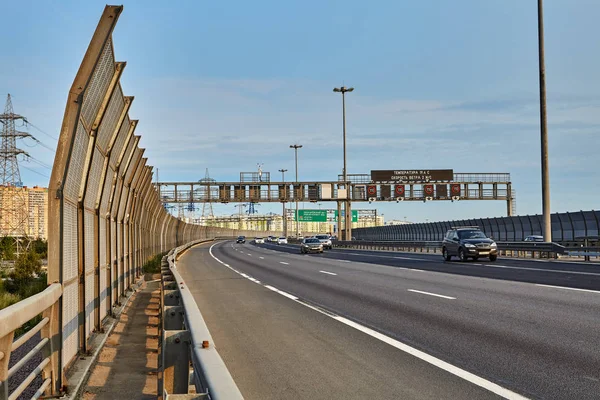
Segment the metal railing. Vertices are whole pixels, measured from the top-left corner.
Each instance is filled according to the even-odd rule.
[[[173,249],[163,259],[161,275],[161,291],[162,307],[161,322],[162,330],[160,346],[159,391],[165,400],[184,394],[193,393],[199,398],[204,397],[214,400],[221,399],[243,399],[242,395],[217,351],[207,326],[190,291],[177,270],[176,263],[178,256],[191,247],[209,240],[198,240]],[[191,362],[193,373],[190,375],[189,368]]]
[[[23,300],[0,311],[0,400],[12,400],[17,399],[39,374],[42,378],[42,383],[35,393],[32,398],[37,399],[49,391],[54,385],[60,373],[58,366],[58,353],[61,347],[59,341],[59,300],[62,295],[62,286],[55,282],[42,292]],[[38,353],[42,354],[42,359],[25,378],[12,393],[9,393],[8,380],[26,365],[30,364]],[[12,352],[19,348],[41,331],[41,341],[9,369],[9,361]],[[13,341],[15,330],[41,313],[43,318],[31,329]]]
[[[499,241],[523,241],[527,236],[536,235],[542,235],[542,215],[525,215],[522,216],[483,218],[397,225],[389,225],[378,227],[353,229],[353,236],[358,239],[369,240],[396,240],[441,241],[448,229],[453,226],[477,226],[489,236]],[[587,237],[598,237],[600,224],[600,211],[591,210],[585,211],[570,212],[551,214],[552,241],[566,245],[570,242],[582,241]]]
[[[350,248],[370,250],[378,250],[399,251],[429,253],[441,253],[442,245],[442,241],[377,241],[357,240],[355,241],[332,241],[333,247],[344,248]],[[518,257],[525,257],[529,256],[533,258],[557,258],[558,255],[567,254],[566,247],[556,243],[534,242],[500,242],[496,241],[500,255]]]

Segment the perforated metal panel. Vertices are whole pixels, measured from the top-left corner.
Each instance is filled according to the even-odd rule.
[[[85,93],[82,108],[82,116],[88,125],[92,124],[111,80],[115,70],[114,63],[114,57],[112,47],[112,39],[109,39],[104,48],[100,59],[95,69],[89,86]]]
[[[65,202],[63,214],[63,281],[67,281],[76,277],[78,273],[78,245],[77,230],[78,226],[77,221],[77,206]]]
[[[100,281],[100,318],[102,319],[107,315],[106,308],[106,304],[105,300],[107,296],[107,263],[106,256],[107,258],[106,249],[106,219],[101,217],[99,219],[99,236],[98,240],[99,246],[99,257],[100,273],[99,277]]]
[[[94,217],[94,211],[84,210],[84,234],[85,238],[84,247],[84,267],[86,272],[94,269],[94,246],[95,240]]]
[[[112,185],[112,181],[114,174],[114,170],[112,167],[108,166],[105,179],[100,207],[100,214],[104,217],[108,211],[109,198],[111,190]]]
[[[125,207],[127,202],[128,194],[129,196],[129,191],[127,187],[123,186],[121,195],[120,200],[120,202],[117,215],[117,219],[120,221],[124,220],[125,214]]]
[[[78,306],[79,302],[78,291],[78,282],[74,280],[74,282],[63,287],[63,313],[62,317],[63,321],[63,359],[65,363],[71,360],[77,353],[79,344],[78,337]]]
[[[132,155],[136,141],[134,137],[132,136],[128,142],[124,153],[121,161],[120,170],[120,176],[122,177],[126,176],[126,168],[128,168],[129,167],[128,162],[130,159]]]
[[[125,141],[127,137],[128,132],[130,128],[128,120],[126,125],[124,122],[119,131],[116,141],[111,151],[110,160],[110,165],[114,168],[116,167],[117,161],[125,144]]]
[[[85,277],[85,335],[86,339],[89,338],[94,328],[95,309],[94,298],[95,300],[94,285],[94,272],[92,271],[87,273]]]
[[[110,260],[109,260],[112,273],[112,282],[111,282],[113,293],[113,302],[118,301],[118,272],[116,266],[116,239],[117,241],[116,232],[116,224],[112,219],[110,222],[110,248],[111,246]]]
[[[83,173],[89,137],[81,123],[79,123],[73,148],[71,154],[71,158],[68,167],[68,172],[65,184],[64,193],[63,192],[64,198],[73,202],[77,202],[80,188],[82,173]]]
[[[104,158],[99,150],[95,148],[93,153],[92,164],[89,174],[87,185],[87,189],[84,202],[84,206],[89,209],[93,209],[95,207],[95,203],[100,186],[100,180],[102,172],[104,162]]]
[[[106,154],[108,144],[113,134],[119,119],[122,113],[125,104],[122,91],[120,85],[117,85],[114,90],[103,118],[98,131],[97,146]],[[124,124],[128,122],[128,118],[125,118]]]

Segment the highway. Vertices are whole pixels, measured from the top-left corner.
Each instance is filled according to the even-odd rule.
[[[203,314],[218,349],[245,397],[249,399],[304,398],[451,399],[498,398],[570,399],[598,399],[600,391],[600,274],[596,267],[580,264],[499,259],[496,263],[444,263],[439,255],[333,250],[320,255],[300,255],[296,246],[239,244],[227,241],[191,249],[180,258],[178,267]]]

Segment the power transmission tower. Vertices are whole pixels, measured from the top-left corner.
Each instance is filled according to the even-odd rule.
[[[209,202],[210,196],[210,187],[204,185],[200,187],[200,198],[206,200],[203,202],[201,219],[204,225],[207,219],[213,219],[214,217],[212,202]],[[210,178],[208,168],[206,168],[205,177],[199,182],[208,183],[216,182],[215,180]]]
[[[17,158],[17,156],[21,154],[28,157],[28,153],[16,147],[16,138],[32,137],[29,133],[17,131],[15,127],[15,121],[20,120],[27,124],[27,119],[23,116],[14,113],[10,94],[8,94],[6,103],[4,113],[0,115],[0,121],[3,125],[1,137],[2,137],[0,155],[0,185],[21,187],[22,185]]]
[[[15,125],[16,121],[21,120],[25,125],[28,121],[25,117],[14,113],[11,97],[8,93],[4,112],[0,117],[2,125],[0,155],[0,235],[14,237],[17,242],[17,252],[20,252],[20,240],[16,239],[27,237],[28,206],[28,191],[22,188],[23,184],[21,180],[17,157],[19,154],[29,158],[29,154],[16,146],[16,139],[29,137],[33,138],[29,133],[17,131]]]

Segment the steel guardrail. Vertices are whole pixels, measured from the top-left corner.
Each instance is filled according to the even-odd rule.
[[[442,241],[369,241],[365,240],[345,241],[332,241],[333,247],[353,248],[397,249],[406,249],[415,251],[428,252],[431,250],[435,253],[442,248]],[[556,243],[536,242],[504,242],[496,241],[499,251],[506,255],[506,252],[531,253],[533,258],[536,254],[545,253],[552,258],[558,255],[567,254],[566,247]]]
[[[160,355],[159,392],[163,394],[163,399],[168,400],[170,395],[188,394],[190,383],[195,387],[195,393],[214,400],[221,399],[244,399],[218,352],[198,306],[183,279],[177,270],[176,263],[177,258],[188,249],[198,244],[213,241],[211,240],[197,240],[171,250],[165,257],[161,272],[162,312],[162,329]],[[190,382],[189,363],[193,365],[192,382]]]
[[[59,337],[59,300],[62,295],[62,285],[55,283],[50,285],[43,291],[8,307],[0,310],[0,400],[16,400],[38,375],[42,375],[42,383],[32,398],[37,399],[53,386],[60,373],[58,369],[58,353],[60,348]],[[32,360],[41,351],[42,359],[25,378],[13,392],[9,394],[8,380]],[[20,347],[41,330],[41,340],[13,366],[9,370],[9,362],[11,353]],[[42,320],[20,337],[13,341],[15,331],[24,324],[42,313]]]

